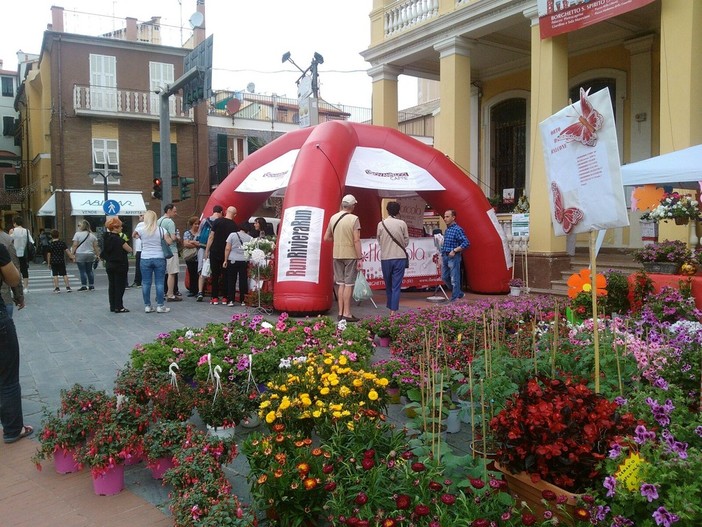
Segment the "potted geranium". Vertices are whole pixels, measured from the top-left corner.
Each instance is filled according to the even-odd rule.
[[[147,460],[147,464],[151,470],[154,479],[162,479],[164,472],[173,466],[173,457],[182,447],[184,441],[188,435],[189,430],[192,425],[180,421],[160,420],[152,425],[144,436],[143,442],[144,448],[144,454]]]
[[[678,240],[666,240],[662,242],[652,243],[633,253],[634,260],[643,264],[645,270],[652,273],[675,274],[683,263],[692,259],[692,253],[685,242]]]
[[[688,223],[690,219],[696,221],[700,214],[699,203],[691,194],[681,194],[677,192],[671,192],[664,195],[659,204],[650,214],[651,218],[659,221],[673,219],[678,225],[684,225]]]
[[[521,492],[521,484],[542,481],[555,485],[561,494],[580,493],[603,477],[599,464],[605,459],[612,441],[617,437],[632,431],[636,419],[630,414],[621,414],[617,404],[593,392],[584,380],[578,381],[569,378],[562,380],[534,376],[520,386],[519,391],[506,401],[505,407],[490,421],[490,428],[497,447],[497,458],[512,491]]]
[[[519,296],[524,285],[524,281],[520,278],[512,278],[508,284],[510,288],[510,296]]]

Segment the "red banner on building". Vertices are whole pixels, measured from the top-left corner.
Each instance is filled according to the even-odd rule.
[[[542,39],[551,37],[585,27],[639,8],[653,2],[655,0],[538,0],[538,7],[540,34]]]

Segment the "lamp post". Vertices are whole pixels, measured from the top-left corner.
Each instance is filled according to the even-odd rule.
[[[300,80],[305,77],[308,72],[311,72],[312,82],[312,93],[313,97],[318,98],[319,94],[318,77],[318,71],[317,66],[324,63],[324,59],[322,55],[315,51],[310,66],[305,70],[304,70],[292,60],[290,51],[283,53],[282,59],[282,63],[289,62],[295,66],[302,74],[295,83],[299,85]]]
[[[290,52],[285,52],[282,57],[282,63],[289,62],[295,66],[302,74],[296,81],[298,89],[299,123],[301,127],[306,127],[312,125],[317,125],[319,121],[318,110],[319,82],[318,84],[318,65],[324,62],[323,56],[315,51],[310,66],[304,70],[293,61]],[[306,75],[311,71],[311,76]],[[301,83],[304,78],[306,82]]]
[[[108,178],[112,177],[118,180],[123,175],[118,171],[111,171],[106,170],[102,171],[92,171],[87,175],[93,179],[98,176],[103,177],[104,187],[104,201],[107,202],[108,200]]]

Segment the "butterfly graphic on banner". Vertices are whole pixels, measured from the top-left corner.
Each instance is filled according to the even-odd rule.
[[[597,131],[601,129],[604,121],[603,115],[596,110],[591,104],[588,99],[590,88],[586,91],[580,87],[580,98],[582,115],[579,116],[577,122],[567,127],[559,133],[555,141],[575,142],[579,142],[584,145],[594,147],[597,142]]]
[[[555,218],[558,223],[562,225],[563,231],[567,234],[571,233],[572,228],[582,221],[584,218],[584,214],[581,209],[574,207],[565,208],[562,195],[558,185],[554,182],[551,183],[551,188],[553,195]]]

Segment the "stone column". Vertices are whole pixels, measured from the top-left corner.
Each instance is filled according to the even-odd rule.
[[[388,65],[381,65],[370,69],[369,68],[368,73],[372,79],[372,124],[398,129],[398,77],[401,72],[401,69]]]
[[[465,171],[469,170],[470,165],[471,89],[470,52],[473,45],[471,41],[461,37],[455,37],[446,40],[436,45],[434,49],[440,53],[440,96],[441,106],[437,121],[435,139],[435,147],[444,153]]]

